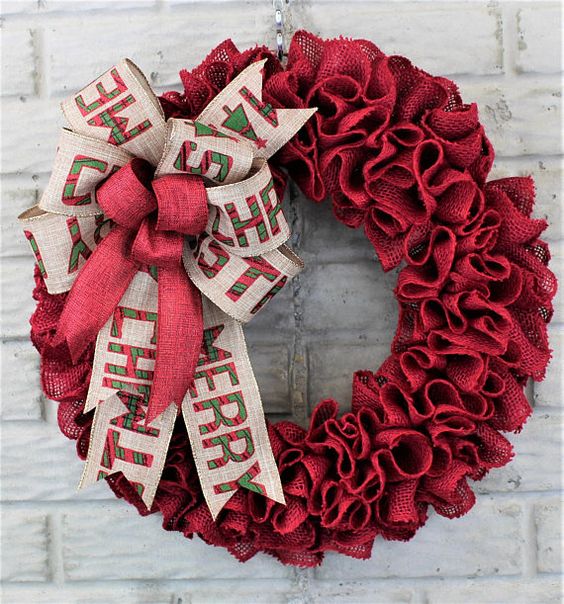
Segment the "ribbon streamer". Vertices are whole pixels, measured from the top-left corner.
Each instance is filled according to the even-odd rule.
[[[85,412],[95,409],[91,441],[81,487],[121,470],[150,508],[156,491],[177,414],[181,408],[204,495],[214,519],[238,488],[246,488],[283,503],[282,487],[270,446],[260,396],[246,350],[241,323],[250,320],[304,265],[284,244],[291,235],[274,188],[267,160],[299,130],[315,110],[275,109],[262,101],[262,61],[252,64],[219,93],[196,120],[165,119],[158,100],[140,70],[130,61],[123,60],[61,105],[72,130],[63,129],[52,176],[39,204],[19,216],[50,294],[69,291],[56,340],[66,342],[75,361],[94,338],[96,347]],[[185,235],[197,236],[191,246]]]

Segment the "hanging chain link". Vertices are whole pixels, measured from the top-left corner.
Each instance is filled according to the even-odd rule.
[[[282,61],[285,55],[284,26],[284,6],[285,0],[273,0],[273,5],[275,12],[276,47],[277,56],[280,61]]]

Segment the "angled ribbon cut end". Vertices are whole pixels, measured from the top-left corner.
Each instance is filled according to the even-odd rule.
[[[282,505],[286,504],[279,476],[277,472],[275,481],[280,487],[272,490],[267,494],[257,489],[257,484],[254,482],[255,474],[254,466],[253,466],[239,478],[237,482],[237,488],[244,488],[257,493]],[[235,494],[238,490],[232,490],[221,497],[221,493],[217,493],[213,496],[205,490],[203,490],[205,500],[213,520],[216,521],[218,516],[228,502]],[[260,489],[263,485],[258,485]]]
[[[288,142],[317,110],[317,108],[295,109],[283,109],[275,108],[269,103],[263,102],[262,97],[263,74],[266,58],[252,64],[244,70],[214,98],[196,120],[202,122],[238,139],[246,141],[252,145],[255,157],[265,159],[269,158]]]
[[[146,423],[147,402],[146,398],[128,387],[117,392],[97,405],[95,413],[87,458],[78,488],[79,490],[121,471],[140,496],[147,508],[151,508],[164,466],[169,445],[178,409],[173,403],[151,423]]]
[[[258,455],[261,459],[253,459],[249,467],[237,475],[232,480],[211,486],[210,482],[202,485],[202,491],[214,522],[220,512],[239,489],[245,489],[286,506],[281,480],[269,443],[267,447],[263,444],[262,450]],[[201,472],[201,464],[199,459],[196,465]]]

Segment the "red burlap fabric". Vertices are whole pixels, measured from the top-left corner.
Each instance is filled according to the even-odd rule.
[[[178,421],[152,512],[162,512],[164,529],[199,535],[208,543],[225,547],[242,562],[262,550],[289,564],[311,567],[320,563],[324,551],[333,550],[358,558],[369,558],[375,536],[408,541],[426,521],[429,506],[446,517],[459,517],[472,507],[475,497],[468,483],[511,461],[512,446],[500,432],[519,431],[532,410],[522,391],[528,378],[541,380],[550,357],[545,324],[551,319],[556,280],[547,267],[550,252],[539,238],[546,222],[530,218],[535,191],[529,178],[512,178],[485,183],[493,161],[493,150],[478,119],[477,106],[463,103],[453,82],[422,72],[403,57],[385,55],[369,41],[322,40],[300,31],[293,38],[286,71],[264,47],[240,53],[229,40],[222,44],[195,70],[181,72],[185,93],[167,92],[161,100],[168,116],[194,117],[236,75],[253,61],[267,57],[265,98],[277,107],[320,107],[313,119],[274,159],[273,166],[279,190],[284,186],[283,167],[313,202],[330,198],[336,218],[352,228],[363,227],[385,270],[403,263],[395,292],[401,312],[389,359],[376,371],[359,371],[354,375],[352,411],[339,417],[336,401],[324,400],[315,408],[308,430],[286,421],[269,426],[272,445],[283,482],[287,507],[244,490],[237,492],[214,524],[205,505],[182,421]],[[31,320],[33,341],[41,355],[42,386],[48,398],[59,401],[59,424],[64,435],[76,440],[79,456],[86,457],[92,415],[81,414],[91,371],[92,349],[74,367],[62,349],[50,345],[66,295],[50,296],[37,275],[37,309]],[[115,493],[137,506],[141,514],[148,513],[133,488],[120,474],[107,479]],[[374,364],[367,348],[366,367]]]

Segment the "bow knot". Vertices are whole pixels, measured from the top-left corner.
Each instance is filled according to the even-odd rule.
[[[97,201],[108,218],[127,231],[127,236],[131,242],[130,258],[141,264],[152,265],[163,268],[180,264],[183,250],[184,235],[198,236],[204,231],[208,218],[207,196],[202,176],[185,174],[179,175],[167,175],[154,179],[154,168],[146,160],[135,158],[104,181],[97,190]]]

